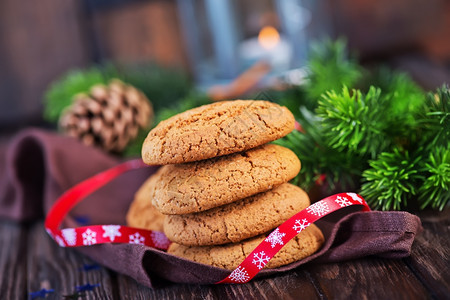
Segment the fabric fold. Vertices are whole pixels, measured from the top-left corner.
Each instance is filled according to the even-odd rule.
[[[5,147],[0,147],[0,217],[18,221],[32,221],[43,217],[62,193],[79,182],[119,163],[121,159],[106,154],[99,149],[85,146],[74,139],[38,129],[29,129],[21,132]],[[359,212],[343,209],[324,218],[316,223],[323,231],[326,241],[321,250],[308,258],[276,269],[264,269],[256,277],[267,276],[296,268],[306,263],[315,263],[338,262],[372,255],[389,258],[401,258],[409,255],[415,236],[422,230],[420,219],[416,216],[406,212]],[[118,244],[106,244],[75,248],[103,265],[133,278],[142,284],[151,287],[157,287],[168,281],[183,283],[210,284],[222,280],[230,273],[226,270],[200,264],[170,255],[162,251],[140,245]],[[89,224],[124,224],[126,213],[135,193],[142,183],[157,170],[157,167],[150,167],[125,174],[102,188],[76,206],[64,221],[64,227],[74,227]]]

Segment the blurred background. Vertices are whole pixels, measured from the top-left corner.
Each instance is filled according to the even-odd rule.
[[[200,89],[208,89],[220,98],[222,90],[213,88],[228,84],[247,70],[255,68],[261,73],[287,77],[301,82],[303,67],[307,58],[311,41],[327,36],[332,38],[345,37],[351,52],[357,53],[359,61],[365,65],[382,63],[409,73],[416,82],[425,89],[434,89],[444,82],[450,82],[450,2],[443,0],[386,0],[372,1],[338,0],[305,1],[295,0],[234,1],[230,0],[171,0],[163,1],[129,0],[54,0],[26,1],[0,0],[0,129],[3,135],[12,134],[22,127],[33,125],[46,126],[43,117],[44,95],[50,84],[70,70],[84,68],[109,62],[131,64],[155,62],[160,66],[174,67],[184,74]],[[259,65],[264,60],[268,65]]]

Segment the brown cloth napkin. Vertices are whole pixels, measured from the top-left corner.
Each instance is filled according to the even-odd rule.
[[[81,181],[120,162],[118,158],[109,156],[96,149],[84,146],[74,139],[36,129],[28,129],[19,134],[5,147],[0,147],[0,218],[6,218],[18,221],[32,221],[45,215],[49,210],[56,199],[66,190]],[[401,258],[409,255],[414,237],[422,229],[420,219],[416,216],[406,212],[354,212],[355,207],[347,207],[320,220],[317,224],[323,231],[326,241],[321,250],[308,258],[277,269],[264,269],[257,276],[265,276],[290,270],[310,261],[318,263],[343,261],[371,255],[389,258]],[[130,276],[146,286],[155,287],[167,281],[186,283],[210,284],[222,280],[231,272],[225,270],[188,261],[155,249],[140,245],[116,244],[104,244],[75,248],[96,261],[116,271]],[[157,168],[151,167],[126,173],[93,194],[75,207],[65,221],[64,227],[74,227],[83,225],[80,220],[94,224],[125,224],[125,214],[136,190]]]

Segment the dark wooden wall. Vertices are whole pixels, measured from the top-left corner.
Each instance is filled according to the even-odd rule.
[[[45,0],[34,1],[0,0],[0,131],[13,127],[15,128],[39,122],[41,114],[43,93],[50,82],[71,68],[82,67],[105,60],[133,61],[134,62],[154,59],[167,64],[187,66],[187,59],[179,27],[175,0],[160,1],[142,0]],[[440,68],[445,67],[449,70],[450,54],[450,1],[444,0],[325,0],[329,9],[335,35],[346,35],[352,48],[359,52],[364,60],[378,59],[386,62],[393,56],[403,56],[407,53],[420,53],[428,66],[430,61]],[[414,65],[416,72],[420,75],[423,63]]]
[[[333,14],[335,33],[347,36],[351,46],[356,49],[365,57],[386,56],[407,51],[419,51],[437,61],[450,61],[450,1],[442,0],[380,0],[376,1],[366,0],[329,0]]]
[[[43,93],[50,82],[71,68],[84,67],[96,62],[111,60],[124,62],[156,60],[164,64],[187,66],[177,19],[175,1],[100,1],[103,5],[90,0],[48,0],[32,1],[0,0],[0,130],[9,130],[27,125],[41,123]]]
[[[97,38],[101,46],[101,56],[122,61],[139,61],[148,60],[153,58],[164,64],[172,64],[185,66],[186,60],[184,54],[184,48],[178,25],[176,7],[174,1],[161,1],[159,2],[142,2],[129,4],[117,9],[111,9],[96,13],[94,19],[94,24],[97,31]]]

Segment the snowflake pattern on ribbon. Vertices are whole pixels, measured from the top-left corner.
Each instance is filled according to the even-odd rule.
[[[67,228],[61,230],[62,235],[66,242],[68,246],[74,246],[76,243],[76,236],[77,234],[74,228]]]
[[[84,190],[86,183],[94,191],[102,185],[97,182],[97,177],[93,177],[81,185],[77,185],[57,200],[64,202],[67,206],[54,206],[47,215],[45,226],[48,233],[60,246],[80,246],[93,245],[99,243],[108,243],[112,242],[136,244],[152,245],[166,249],[170,242],[163,233],[117,225],[97,225],[75,228],[58,229],[64,217],[70,209],[66,204],[77,203],[87,195],[79,192]],[[359,204],[363,205],[362,211],[371,211],[365,200],[355,193],[340,193],[326,198],[306,208],[289,219],[265,238],[249,256],[226,278],[216,283],[246,283],[265,267],[272,257],[299,232],[321,217],[348,205]],[[143,167],[141,159],[125,163],[101,173],[107,183],[125,171]],[[96,236],[103,234],[101,238]]]
[[[252,263],[256,265],[258,269],[262,269],[267,264],[270,259],[270,257],[266,255],[264,251],[262,251],[258,253],[254,253],[254,258],[252,262]]]
[[[346,197],[337,196],[336,200],[335,201],[340,207],[344,207],[348,206],[352,204]]]
[[[356,193],[347,193],[347,195],[351,197],[354,200],[360,203],[361,204],[363,204],[363,199],[359,197]]]
[[[155,246],[161,248],[165,248],[171,243],[168,239],[163,232],[154,231],[151,233],[151,237],[153,241]]]
[[[90,229],[87,229],[86,231],[82,233],[83,243],[85,245],[91,245],[96,244],[96,234],[98,234]]]
[[[135,234],[131,235],[129,235],[129,243],[132,244],[139,244],[143,245],[145,240],[145,238],[137,232]]]
[[[322,216],[328,213],[329,212],[329,208],[327,203],[323,201],[319,201],[306,208],[306,211],[311,214],[319,216]]]
[[[282,233],[278,230],[280,229],[278,228],[272,232],[265,240],[265,241],[270,243],[272,248],[274,248],[277,244],[282,245],[284,245],[284,243],[282,239],[286,234],[287,233]]]
[[[55,235],[55,240],[58,244],[58,245],[62,247],[66,247],[66,245],[63,238],[62,237],[57,235],[56,237]]]
[[[51,231],[47,228],[45,228],[46,232],[53,238],[54,238],[54,234],[51,232],[53,231]]]
[[[308,227],[310,224],[307,219],[301,219],[303,220],[298,219],[294,221],[296,222],[295,223],[292,228],[294,230],[298,233],[299,233]]]
[[[121,227],[120,225],[103,225],[102,228],[104,230],[103,237],[105,238],[109,238],[112,243],[115,239],[115,237],[119,237],[122,235],[120,231],[119,231]]]
[[[229,276],[231,280],[240,283],[244,283],[248,281],[249,280],[249,276],[247,271],[246,271],[244,267],[239,266],[239,267],[234,270]]]

